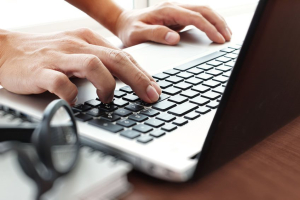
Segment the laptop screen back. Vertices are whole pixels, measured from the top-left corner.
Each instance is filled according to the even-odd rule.
[[[213,170],[218,168],[242,153],[291,121],[300,115],[300,15],[300,1],[294,0],[261,0],[258,6],[240,54],[228,83],[219,107],[212,124],[200,156],[196,172],[196,177],[204,175]]]

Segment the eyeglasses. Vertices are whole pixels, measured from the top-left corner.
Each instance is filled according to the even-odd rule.
[[[42,120],[36,127],[31,136],[31,143],[24,143],[17,141],[6,141],[0,143],[0,154],[3,154],[7,152],[14,151],[17,153],[18,161],[25,174],[29,177],[36,183],[38,190],[36,197],[37,200],[46,192],[52,188],[54,181],[60,177],[69,173],[74,167],[78,158],[79,146],[79,140],[77,132],[77,129],[74,117],[70,107],[64,100],[55,100],[48,105],[44,112]],[[22,128],[18,128],[18,131],[22,133]],[[24,128],[24,132],[28,132],[28,129]],[[14,136],[11,137],[15,140]]]

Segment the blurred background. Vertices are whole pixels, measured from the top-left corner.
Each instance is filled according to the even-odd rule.
[[[72,6],[65,1],[61,0],[0,0],[0,28],[2,29],[26,32],[43,32],[60,31],[74,29],[81,27],[87,27],[98,31],[102,36],[107,37],[112,36],[112,34],[84,13],[76,8]],[[207,5],[215,9],[222,14],[226,16],[226,10],[240,7],[246,4],[252,4],[259,1],[257,0],[184,0],[172,0],[177,2],[198,4]],[[154,5],[160,2],[167,1],[165,0],[114,0],[125,9],[135,9],[144,8],[148,6]]]

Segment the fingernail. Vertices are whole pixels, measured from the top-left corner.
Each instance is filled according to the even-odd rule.
[[[158,83],[154,81],[151,81],[151,82],[153,86],[156,90],[158,94],[161,94],[162,91]]]
[[[146,90],[146,92],[148,96],[149,99],[153,102],[157,101],[159,97],[159,96],[156,90],[155,89],[152,85],[149,85]]]
[[[172,32],[168,32],[165,37],[165,41],[170,44],[174,44],[178,42],[178,37],[179,37],[177,33]]]
[[[223,36],[218,32],[217,34],[218,40],[219,38],[220,43],[225,43],[225,40]]]
[[[226,28],[225,35],[226,33],[226,38],[229,38],[226,40],[230,40],[231,38],[231,34],[228,28]]]
[[[72,104],[76,104],[76,103],[78,99],[78,97],[74,97],[76,98],[70,103]]]

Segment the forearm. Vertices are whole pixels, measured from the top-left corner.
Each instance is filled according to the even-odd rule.
[[[66,1],[75,6],[86,13],[104,26],[108,29],[113,33],[116,34],[116,28],[115,24],[123,10],[115,3],[111,0],[66,0]]]

